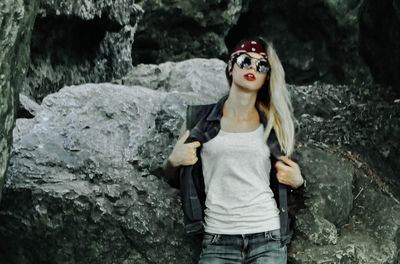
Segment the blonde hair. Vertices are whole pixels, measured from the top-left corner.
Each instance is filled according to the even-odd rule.
[[[264,141],[266,141],[273,126],[277,137],[277,138],[283,151],[285,152],[286,156],[291,156],[294,151],[295,138],[294,131],[294,126],[293,107],[292,107],[290,94],[286,86],[284,69],[271,43],[267,43],[267,54],[268,60],[271,66],[270,81],[269,88],[270,86],[269,92],[270,100],[269,105],[265,105],[262,101],[259,105],[260,107],[266,114],[268,121],[264,134]]]
[[[294,123],[293,108],[291,102],[291,96],[286,86],[284,69],[271,43],[268,42],[261,38],[257,38],[262,44],[267,51],[267,57],[271,67],[269,82],[266,78],[266,82],[259,91],[257,97],[257,103],[266,116],[268,121],[264,133],[264,141],[266,142],[273,127],[281,149],[286,156],[290,157],[294,151],[295,139]],[[232,77],[229,73],[234,60],[231,60],[228,64],[225,72],[229,86],[230,87],[232,83]],[[243,43],[242,40],[239,44]]]

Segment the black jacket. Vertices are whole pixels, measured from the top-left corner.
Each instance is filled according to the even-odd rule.
[[[206,196],[202,169],[200,152],[203,144],[216,136],[220,129],[220,120],[222,116],[222,108],[229,94],[227,94],[220,99],[217,103],[204,105],[188,105],[187,110],[187,128],[190,129],[190,135],[184,143],[189,143],[194,141],[198,141],[202,144],[197,149],[197,154],[198,160],[194,165],[180,167],[175,179],[171,179],[168,183],[173,187],[180,189],[182,207],[184,214],[185,231],[186,235],[194,235],[203,233],[205,201]],[[271,155],[270,187],[274,194],[275,199],[280,212],[281,239],[281,243],[285,244],[289,243],[291,238],[290,234],[289,225],[290,220],[288,216],[287,195],[287,189],[289,186],[279,183],[276,177],[276,169],[274,165],[277,160],[280,160],[279,156],[284,155],[275,134],[274,129],[272,129],[267,142]],[[268,123],[263,111],[255,104],[260,117],[261,122],[265,128]]]

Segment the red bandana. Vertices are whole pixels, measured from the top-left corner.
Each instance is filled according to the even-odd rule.
[[[261,44],[258,41],[254,40],[250,40],[243,43],[237,48],[234,51],[231,55],[229,60],[228,62],[228,66],[229,74],[231,77],[231,72],[233,67],[232,60],[235,56],[240,54],[243,53],[250,52],[254,52],[258,53],[263,56],[267,59],[267,55]]]
[[[258,41],[254,40],[250,40],[243,43],[237,48],[234,51],[231,55],[231,58],[237,54],[245,52],[254,52],[266,57],[267,55],[261,44]]]

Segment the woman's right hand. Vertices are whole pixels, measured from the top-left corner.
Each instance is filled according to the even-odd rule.
[[[196,141],[188,143],[184,143],[189,136],[190,132],[189,130],[186,130],[182,137],[178,139],[168,159],[171,164],[175,167],[181,166],[184,165],[192,165],[196,163],[198,159],[197,154],[196,156],[197,148],[201,145],[199,141]]]

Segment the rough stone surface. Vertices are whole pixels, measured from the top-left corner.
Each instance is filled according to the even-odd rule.
[[[19,102],[24,110],[25,110],[32,116],[34,116],[42,110],[41,106],[38,104],[32,99],[25,95],[21,93],[19,95]]]
[[[336,227],[328,221],[317,215],[311,214],[312,208],[301,209],[301,213],[295,216],[295,223],[294,238],[288,249],[288,263],[388,263],[398,263],[399,259],[398,253],[400,246],[399,240],[400,236],[400,204],[397,199],[386,194],[382,189],[382,183],[379,178],[364,161],[360,155],[350,155],[339,151],[332,155],[336,155],[346,159],[354,168],[353,190],[354,198],[351,202],[353,207],[348,222],[340,227]],[[307,182],[305,193],[308,193],[308,187],[313,188],[319,183]],[[320,151],[313,152],[314,147],[306,151],[316,157],[320,156]],[[308,168],[309,160],[304,158],[303,168]],[[311,198],[310,204],[319,200]],[[334,175],[336,167],[333,166],[331,171]],[[304,174],[307,179],[310,174]],[[329,165],[329,160],[324,161]],[[340,214],[340,211],[332,211]]]
[[[380,3],[370,0],[364,0],[360,10],[360,52],[371,69],[371,73],[375,78],[375,80],[386,85],[391,85],[394,90],[400,95],[400,77],[397,70],[400,66],[400,0],[387,1]]]
[[[324,218],[313,214],[310,210],[306,210],[306,212],[296,214],[296,230],[302,235],[306,236],[308,240],[312,241],[315,245],[320,245],[337,244],[337,230],[334,224],[333,224]]]
[[[205,58],[217,58],[228,52],[224,39],[228,32],[237,22],[242,11],[246,1],[238,0],[216,0],[210,1],[182,0],[171,2],[166,2],[154,0],[140,0],[135,2],[142,7],[144,11],[144,15],[139,24],[135,38],[133,60],[134,65],[141,63],[150,63],[159,64],[166,61],[180,61],[196,57]]]
[[[41,6],[35,23],[31,44],[32,56],[28,74],[29,78],[24,82],[23,92],[40,102],[44,96],[59,89],[64,85],[110,81],[121,78],[134,65],[141,63],[161,63],[167,61],[179,61],[192,58],[213,58],[226,59],[228,51],[240,38],[254,34],[263,36],[273,42],[284,65],[288,82],[298,84],[309,84],[317,80],[334,84],[371,83],[373,77],[379,82],[390,86],[399,94],[397,87],[399,82],[396,72],[400,50],[398,42],[399,14],[399,0],[376,6],[372,1],[355,0],[347,1],[314,0],[310,1],[273,1],[266,2],[258,0],[244,1],[239,0],[191,1],[178,1],[167,3],[153,0],[129,1],[101,1],[85,0],[73,1],[38,0]],[[388,30],[380,30],[384,26]]]
[[[46,16],[49,14],[61,15],[78,17],[84,20],[91,20],[97,17],[104,17],[121,25],[135,25],[137,21],[137,15],[142,12],[140,6],[136,5],[134,0],[115,0],[111,1],[103,0],[98,0],[94,1],[90,0],[65,1],[51,0],[40,0],[40,4],[42,15]]]
[[[371,80],[369,70],[359,53],[359,23],[358,14],[362,0],[338,1],[322,0],[300,1],[270,1],[254,0],[249,3],[248,11],[243,13],[235,26],[230,30],[226,40],[229,48],[244,35],[259,34],[273,42],[284,65],[289,83],[308,84],[316,80],[336,84],[364,83]]]
[[[15,119],[17,114],[18,94],[27,71],[29,60],[29,43],[36,12],[38,7],[35,1],[10,0],[0,1],[0,11],[1,9],[0,21],[0,119],[0,203],[2,199],[2,189],[5,179],[5,174],[8,166],[13,140],[12,135],[12,131],[15,125]]]
[[[255,0],[245,1],[219,0],[202,2],[196,1],[176,1],[172,3],[166,3],[154,0],[142,0],[137,2],[144,10],[143,20],[139,24],[134,45],[133,64],[146,63],[158,64],[167,61],[179,61],[196,57],[226,59],[227,53],[241,38],[252,35],[260,35],[273,42],[283,62],[288,82],[295,84],[308,84],[318,81],[335,84],[370,83],[373,79],[386,85],[390,84],[398,95],[399,78],[396,70],[399,64],[399,20],[399,1],[388,1],[383,4],[370,0],[333,1],[329,0],[294,1],[271,1]]]
[[[187,92],[192,92],[200,97],[208,97],[215,98],[216,94],[220,94],[221,89],[226,92],[230,89],[224,73],[226,65],[226,63],[217,59],[205,59],[197,58],[195,59],[191,59],[176,63],[177,62],[166,62],[158,65],[154,64],[140,64],[136,66],[125,76],[120,80],[115,81],[125,85],[137,85],[147,87],[156,90],[168,92],[170,91]]]
[[[76,1],[63,1],[41,0],[40,7],[34,26],[31,42],[32,55],[27,78],[24,84],[22,92],[40,102],[47,94],[57,91],[65,85],[110,81],[123,76],[132,68],[132,45],[136,28],[143,11],[133,0],[99,1],[86,0]]]
[[[162,164],[176,142],[185,115],[186,105],[213,103],[229,90],[222,85],[219,76],[202,79],[210,85],[195,86],[197,76],[192,83],[186,81],[197,72],[201,76],[211,76],[207,72],[223,66],[223,62],[217,62],[215,68],[202,67],[208,62],[200,60],[204,64],[183,62],[154,66],[139,66],[142,73],[160,70],[159,76],[174,76],[175,84],[165,81],[160,86],[149,73],[141,77],[141,83],[151,84],[151,89],[135,85],[139,76],[129,75],[123,81],[132,85],[93,84],[65,87],[58,92],[47,96],[32,119],[18,118],[14,132],[14,146],[0,210],[0,263],[43,263],[50,259],[57,263],[89,263],[93,262],[112,263],[196,263],[201,249],[201,241],[196,238],[185,238],[183,232],[183,215],[178,191],[167,185],[162,172]],[[388,183],[394,176],[383,177],[389,170],[379,170],[378,161],[393,169],[389,158],[381,161],[382,152],[374,151],[374,158],[360,148],[353,148],[362,141],[368,146],[390,130],[374,130],[368,126],[370,121],[379,127],[390,121],[393,129],[399,122],[399,115],[393,114],[399,104],[386,102],[387,94],[362,95],[369,87],[353,87],[316,84],[308,86],[288,86],[295,106],[295,112],[300,128],[296,152],[303,154],[299,162],[308,185],[304,188],[290,194],[289,201],[297,197],[297,204],[289,206],[292,228],[292,241],[288,248],[289,263],[398,263],[400,212],[399,194],[396,186],[388,188]],[[388,115],[392,113],[391,120],[376,119],[374,115]],[[353,138],[347,139],[348,121],[352,126]],[[369,117],[365,111],[375,104],[373,116]],[[394,159],[397,155],[396,149],[391,149]],[[181,77],[174,71],[183,72]],[[331,108],[325,111],[309,109],[322,109]]]
[[[197,57],[226,59],[228,49],[232,48],[241,38],[252,35],[260,35],[273,42],[283,62],[289,83],[308,84],[316,80],[332,83],[359,83],[371,81],[369,69],[359,52],[360,45],[368,46],[368,42],[359,43],[359,11],[362,0],[342,1],[316,0],[308,1],[266,1],[258,0],[244,1],[220,0],[203,2],[187,1],[178,1],[166,4],[153,0],[143,0],[138,2],[145,11],[143,19],[139,24],[135,38],[133,60],[134,65],[141,63],[153,63],[157,64],[167,61],[177,61]]]
[[[364,160],[376,173],[383,181],[383,190],[400,200],[400,183],[397,178],[400,167],[398,160],[400,153],[400,99],[396,99],[394,92],[379,85],[329,85],[316,82],[314,85],[298,86],[294,89],[290,88],[293,92],[292,99],[299,126],[298,137],[299,142],[312,142],[321,146],[342,149],[352,154],[361,153]]]
[[[100,261],[104,263],[178,263],[190,263],[193,249],[187,246],[190,242],[183,237],[183,218],[177,192],[155,176],[170,149],[169,145],[183,120],[175,117],[183,114],[185,110],[181,95],[156,92],[145,88],[120,86],[109,84],[64,87],[58,93],[47,96],[42,103],[43,110],[32,119],[17,119],[13,154],[0,215],[1,253],[4,263],[43,263],[50,259],[56,263],[90,263]],[[165,118],[162,123],[157,114],[163,113]],[[148,153],[159,159],[147,159]],[[170,122],[164,122],[169,114]],[[166,105],[164,101],[174,102]],[[160,255],[160,247],[164,253]]]
[[[313,214],[323,217],[336,226],[341,226],[347,223],[352,207],[353,196],[352,191],[352,184],[354,171],[345,159],[339,159],[321,150],[315,149],[314,150],[304,149],[302,152],[302,157],[306,162],[303,172],[307,177],[307,182],[309,185],[307,191],[305,204]]]

